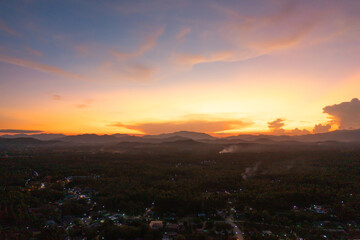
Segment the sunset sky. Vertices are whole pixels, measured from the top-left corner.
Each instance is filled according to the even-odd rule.
[[[37,132],[73,134],[91,133],[106,134],[118,133],[141,134],[156,134],[183,130],[204,132],[220,136],[245,133],[288,134],[303,134],[324,132],[339,129],[360,129],[360,30],[360,1],[315,1],[311,0],[297,1],[254,0],[244,1],[156,1],[34,0],[22,1],[2,1],[0,9],[0,134]]]

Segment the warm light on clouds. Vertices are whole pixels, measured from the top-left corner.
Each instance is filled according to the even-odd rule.
[[[323,112],[330,115],[330,118],[338,125],[340,129],[360,129],[360,100],[356,98],[355,98],[348,102],[344,102],[337,104],[327,106],[323,108]]]
[[[132,124],[128,124],[116,123],[111,125],[137,131],[142,134],[156,134],[164,132],[165,129],[167,133],[179,131],[195,131],[207,133],[213,133],[231,130],[236,129],[240,129],[245,127],[251,125],[251,123],[246,123],[241,121],[231,120],[225,120],[211,121],[200,119],[202,120],[195,120],[175,121],[159,122],[155,122]]]

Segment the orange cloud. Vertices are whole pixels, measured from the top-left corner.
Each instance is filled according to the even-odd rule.
[[[314,25],[314,23],[304,23],[298,30],[297,28],[295,32],[283,35],[273,37],[273,38],[269,37],[269,39],[264,40],[260,40],[249,45],[259,50],[265,51],[269,51],[284,48],[290,47],[297,44],[298,43],[310,32]]]
[[[225,61],[229,60],[233,57],[233,53],[229,51],[225,51],[221,52],[218,52],[210,54],[208,55],[210,56],[206,56],[199,54],[180,54],[175,57],[175,62],[180,65],[188,65],[192,66],[196,64],[203,63],[215,62],[220,61]]]
[[[87,81],[91,80],[89,78],[79,75],[71,73],[59,68],[53,66],[47,65],[32,61],[17,58],[0,54],[0,62],[8,63],[11,64],[24,67],[31,69],[37,70],[43,72],[50,73],[64,77],[74,79]]]
[[[225,8],[222,6],[216,5],[212,6],[221,13],[223,13],[226,21],[218,23],[218,35],[223,36],[225,41],[234,45],[234,53],[233,61],[239,61],[244,60],[262,55],[267,54],[271,51],[284,49],[295,46],[301,43],[314,31],[312,31],[317,25],[321,28],[320,24],[322,19],[326,19],[330,13],[323,11],[315,13],[304,7],[297,1],[291,1],[284,4],[279,4],[279,10],[272,14],[264,16],[248,16],[238,12],[237,10]],[[338,32],[338,29],[333,30]]]
[[[166,132],[187,131],[195,131],[208,133],[212,133],[229,130],[243,128],[252,124],[237,120],[220,120],[216,121],[198,120],[186,120],[184,121],[177,121],[155,122],[144,123],[132,124],[128,124],[116,123],[110,126],[115,126],[129,129],[138,131],[144,134],[157,134]]]

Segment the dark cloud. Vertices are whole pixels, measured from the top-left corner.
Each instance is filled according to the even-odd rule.
[[[323,108],[323,113],[329,114],[334,122],[338,125],[340,129],[360,129],[360,101],[358,98],[354,98],[349,102],[343,102],[339,104],[330,105]]]
[[[273,133],[276,135],[301,135],[310,134],[310,132],[308,130],[304,129],[300,130],[302,129],[297,128],[289,130],[286,130],[282,128],[285,124],[285,119],[277,118],[279,119],[273,120],[275,121],[268,122],[268,127],[271,131]]]
[[[306,130],[307,129],[302,129],[302,130],[298,128],[294,128],[296,129],[293,129],[287,132],[288,134],[293,135],[303,135],[310,134],[310,131]]]
[[[281,128],[285,125],[284,123],[285,119],[277,118],[279,119],[273,120],[275,121],[268,122],[268,128],[275,134],[280,134],[278,135],[285,134],[285,130]]]
[[[285,119],[277,118],[279,119],[273,120],[275,121],[268,122],[268,127],[271,129],[278,129],[282,128],[285,124],[284,123]]]
[[[331,124],[321,125],[323,124],[316,124],[313,129],[313,133],[315,134],[319,133],[323,133],[328,132],[331,128]]]
[[[13,129],[0,129],[0,133],[15,133],[19,134],[24,133],[24,134],[27,133],[41,133],[44,131],[36,130],[29,130]]]
[[[132,124],[128,124],[116,123],[110,126],[116,126],[139,131],[145,134],[157,134],[166,132],[187,131],[195,131],[200,132],[211,133],[228,130],[238,129],[246,127],[252,124],[237,120],[221,120],[217,121],[197,120],[187,120],[185,121],[179,121],[157,122],[144,123]]]

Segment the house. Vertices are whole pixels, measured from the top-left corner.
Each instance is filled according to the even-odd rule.
[[[165,234],[164,234],[162,238],[162,240],[171,240],[169,235]]]
[[[269,230],[263,230],[262,233],[263,236],[268,235],[272,235],[272,232]]]
[[[153,229],[159,229],[163,228],[163,222],[161,221],[151,221],[149,225],[150,228]]]
[[[166,225],[166,231],[171,232],[177,232],[179,227],[178,224],[170,223]]]

